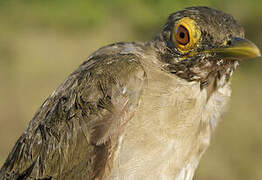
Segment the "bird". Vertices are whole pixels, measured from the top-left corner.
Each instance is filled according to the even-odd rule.
[[[227,109],[231,94],[230,79],[239,62],[260,56],[260,51],[256,45],[245,38],[244,29],[231,15],[209,7],[196,6],[186,8],[172,13],[161,31],[151,40],[147,42],[119,42],[100,48],[88,57],[43,103],[30,122],[26,129],[15,144],[0,171],[0,180],[62,180],[66,179],[109,180],[158,179],[191,180],[202,156],[208,147],[214,130]]]

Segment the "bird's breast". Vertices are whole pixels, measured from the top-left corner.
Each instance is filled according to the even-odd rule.
[[[199,83],[195,82],[188,82],[177,77],[166,73],[162,71],[155,71],[151,69],[147,74],[147,83],[144,88],[139,104],[134,116],[128,123],[123,133],[119,139],[117,149],[114,154],[114,159],[112,171],[108,179],[167,179],[188,180],[192,179],[195,170],[203,153],[209,144],[212,129],[224,111],[230,95],[230,91],[228,86],[218,90],[207,101],[207,92],[200,89]]]

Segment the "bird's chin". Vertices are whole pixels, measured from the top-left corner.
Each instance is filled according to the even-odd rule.
[[[239,61],[241,60],[237,59],[227,59],[224,61],[229,61],[233,62],[233,66],[232,66],[234,70],[236,69],[239,64]]]

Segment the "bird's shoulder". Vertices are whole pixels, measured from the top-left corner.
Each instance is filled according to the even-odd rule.
[[[0,173],[0,177],[3,176],[13,178],[25,178],[29,177],[36,178],[60,177],[77,178],[93,178],[96,176],[101,176],[105,170],[105,161],[109,161],[113,149],[117,142],[117,138],[132,115],[139,102],[139,99],[146,76],[140,61],[141,61],[142,46],[131,43],[119,43],[110,45],[100,49],[94,53],[69,76],[45,101],[36,113],[26,130],[16,143],[4,165]]]

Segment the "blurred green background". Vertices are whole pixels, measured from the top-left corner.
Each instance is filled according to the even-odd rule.
[[[28,122],[46,97],[91,53],[100,47],[118,41],[142,41],[152,39],[161,29],[168,15],[175,11],[188,6],[204,5],[223,10],[233,15],[245,28],[247,37],[258,45],[262,50],[262,0],[256,0],[209,0],[114,0],[10,0],[0,0],[0,126],[0,166],[2,165],[13,145],[26,127]],[[207,152],[202,159],[196,173],[195,179],[200,180],[262,180],[262,174],[262,63],[262,57],[242,63],[232,78],[233,95],[230,108],[214,134],[211,145]]]

